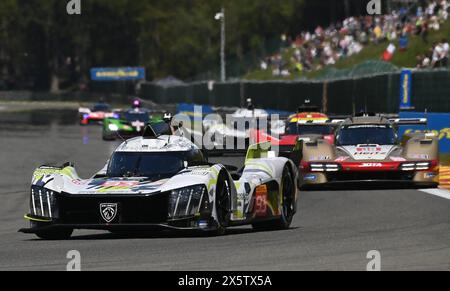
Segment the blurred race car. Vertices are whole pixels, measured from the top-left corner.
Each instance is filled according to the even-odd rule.
[[[103,130],[102,134],[103,140],[109,141],[111,140],[122,139],[139,136],[143,134],[143,130],[151,120],[149,111],[140,109],[132,109],[126,111],[118,112],[118,118],[106,118],[103,123]]]
[[[334,143],[334,131],[336,127],[336,122],[323,113],[315,112],[299,112],[299,113],[289,116],[285,122],[283,130],[275,135],[259,130],[251,131],[251,138],[257,142],[270,141],[272,145],[278,147],[281,155],[289,155],[293,150],[299,140],[306,142],[309,142],[318,139],[323,139],[332,144]]]
[[[372,114],[363,114],[359,116],[350,118],[341,123],[336,133],[335,146],[322,139],[304,143],[303,152],[303,158],[300,169],[301,186],[322,185],[327,185],[346,182],[354,183],[361,182],[400,182],[417,186],[432,187],[437,187],[439,179],[439,160],[438,138],[432,133],[425,132],[408,134],[400,138],[397,133],[398,125],[417,124],[427,124],[427,119],[392,119]]]
[[[279,123],[271,120],[271,116],[266,110],[254,108],[251,99],[247,99],[247,107],[238,109],[233,113],[228,115],[226,120],[220,117],[218,119],[210,118],[206,118],[203,122],[203,132],[206,133],[206,136],[211,137],[211,144],[204,144],[205,149],[211,154],[240,153],[245,153],[252,142],[251,137],[251,131],[262,128],[266,129],[279,126]]]
[[[93,108],[88,108],[80,107],[78,111],[79,113],[79,121],[80,125],[88,125],[92,123],[101,123],[106,118],[117,118],[117,113],[113,111],[110,105],[106,103],[100,101],[100,102],[94,105]]]
[[[24,217],[31,222],[30,228],[19,230],[24,233],[32,233],[43,239],[66,239],[70,237],[74,229],[86,229],[107,230],[112,232],[168,229],[179,230],[197,230],[215,234],[222,234],[229,227],[251,224],[255,229],[285,229],[289,227],[296,210],[296,204],[298,195],[297,172],[293,163],[285,158],[272,157],[271,152],[261,145],[254,145],[249,149],[244,168],[238,173],[231,174],[227,167],[220,164],[209,164],[198,147],[184,137],[172,135],[157,135],[153,129],[147,127],[145,137],[138,137],[124,142],[116,149],[105,167],[90,179],[84,180],[79,177],[74,167],[69,163],[61,167],[42,166],[34,171],[30,193],[30,213]]]
[[[152,116],[151,110],[141,107],[140,100],[136,99],[133,102],[132,108],[127,110],[123,111],[116,112],[116,116],[110,118],[106,118],[103,123],[103,129],[102,136],[103,140],[108,141],[120,139],[124,139],[138,136],[142,136],[145,127],[150,123],[158,123],[163,122],[163,117],[159,115]]]

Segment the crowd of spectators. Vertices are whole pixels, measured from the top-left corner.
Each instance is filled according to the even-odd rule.
[[[381,43],[386,41],[397,46],[401,52],[408,49],[409,40],[411,36],[420,36],[424,43],[428,43],[428,35],[431,30],[440,30],[442,24],[449,19],[450,5],[450,0],[429,0],[426,5],[412,8],[404,7],[385,15],[350,17],[341,22],[329,26],[325,28],[319,26],[313,32],[305,31],[294,38],[282,35],[281,39],[283,44],[278,52],[273,55],[262,60],[260,64],[260,70],[270,70],[274,76],[289,76],[294,72],[304,72],[318,70],[326,66],[333,65],[340,59],[360,53],[365,46],[370,43]],[[449,51],[447,40],[443,40],[439,43],[435,43],[426,55],[417,56],[418,68],[448,66]]]
[[[421,54],[417,56],[417,63],[416,68],[420,69],[427,68],[446,68],[449,66],[450,48],[449,43],[447,39],[442,39],[442,41],[434,43],[430,49],[426,54]]]

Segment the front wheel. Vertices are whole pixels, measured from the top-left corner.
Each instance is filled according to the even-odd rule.
[[[281,216],[274,220],[266,222],[261,222],[252,224],[253,228],[257,230],[280,230],[289,229],[292,222],[295,211],[295,194],[296,192],[294,178],[292,172],[288,166],[285,166],[282,177],[281,190]]]
[[[220,172],[216,188],[215,210],[216,214],[217,224],[217,231],[215,232],[217,235],[221,235],[225,234],[226,230],[230,220],[231,210],[231,190],[229,180],[225,172]]]

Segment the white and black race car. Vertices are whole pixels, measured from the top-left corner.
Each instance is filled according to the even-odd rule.
[[[89,179],[81,179],[73,166],[69,164],[59,167],[42,166],[34,171],[30,193],[30,213],[24,216],[31,224],[29,228],[19,230],[24,233],[32,233],[43,239],[68,239],[72,234],[74,229],[86,229],[107,230],[113,232],[170,229],[198,230],[222,234],[227,227],[251,224],[254,228],[269,229],[284,229],[289,227],[295,213],[298,194],[298,175],[294,163],[286,158],[276,157],[261,144],[249,147],[245,165],[242,170],[236,173],[230,173],[227,167],[220,164],[209,164],[198,147],[186,138],[172,135],[156,136],[150,137],[138,137],[124,142],[116,149],[105,167]]]

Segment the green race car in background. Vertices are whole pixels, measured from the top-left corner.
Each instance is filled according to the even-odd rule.
[[[156,115],[152,116],[148,110],[135,108],[127,111],[119,112],[118,118],[108,118],[104,119],[103,126],[103,130],[102,134],[103,140],[110,141],[118,139],[126,139],[142,135],[145,128],[147,124],[152,123],[157,123],[164,122],[161,116]]]

